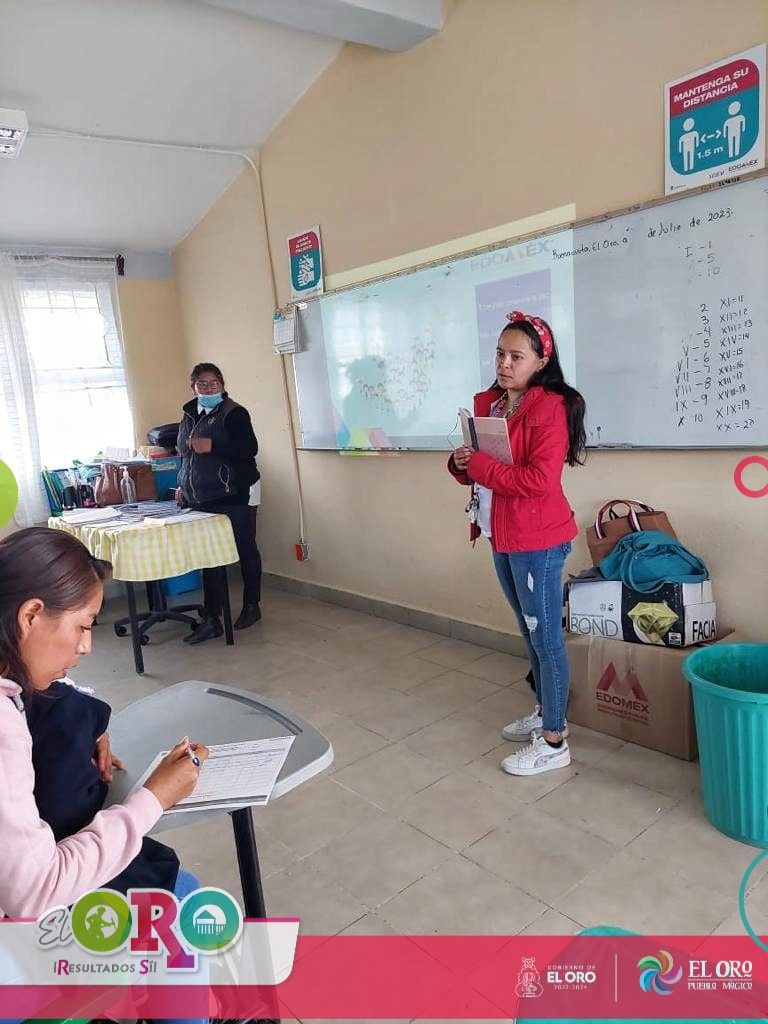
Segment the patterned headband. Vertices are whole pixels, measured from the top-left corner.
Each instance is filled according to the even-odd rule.
[[[552,335],[544,321],[537,317],[526,314],[516,310],[506,314],[508,320],[513,324],[523,321],[531,325],[537,333],[542,344],[543,356],[547,358],[551,357],[554,347],[554,343]]]

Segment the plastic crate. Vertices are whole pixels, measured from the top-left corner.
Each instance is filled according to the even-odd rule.
[[[202,574],[200,570],[195,570],[179,576],[165,579],[161,581],[162,590],[167,597],[171,597],[197,590],[202,586]]]

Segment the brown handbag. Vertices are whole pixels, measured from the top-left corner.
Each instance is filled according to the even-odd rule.
[[[138,501],[157,500],[157,490],[151,465],[144,463],[131,463],[125,464],[105,462],[101,464],[101,471],[94,483],[94,499],[97,505],[102,506],[123,504],[123,500],[120,488],[123,465],[127,465],[129,475],[134,482]]]
[[[587,542],[594,566],[598,566],[603,559],[611,552],[621,538],[633,532],[645,530],[658,530],[676,538],[676,534],[665,512],[656,510],[645,502],[629,499],[614,499],[604,504],[598,511],[593,524],[587,528]],[[628,511],[625,516],[619,516],[614,507],[625,505]]]

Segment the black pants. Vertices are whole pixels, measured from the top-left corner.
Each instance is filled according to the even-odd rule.
[[[256,542],[254,528],[255,518],[250,507],[246,504],[226,505],[217,504],[208,506],[198,506],[201,510],[227,515],[232,525],[243,581],[243,604],[259,604],[261,595],[262,561]],[[218,618],[222,612],[224,599],[223,584],[220,571],[212,569],[203,569],[204,604],[207,615]]]

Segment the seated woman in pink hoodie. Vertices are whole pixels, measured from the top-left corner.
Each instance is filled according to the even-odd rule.
[[[46,690],[85,654],[91,653],[91,626],[101,606],[108,565],[93,558],[80,542],[63,532],[32,527],[10,535],[0,545],[0,917],[34,918],[55,905],[70,905],[86,892],[101,887],[120,874],[139,854],[144,838],[164,811],[191,793],[197,782],[200,762],[207,756],[207,748],[193,743],[197,764],[188,755],[189,741],[178,743],[141,788],[122,803],[97,812],[91,821],[58,842],[49,824],[41,819],[36,803],[32,740],[26,718],[25,703],[34,692]],[[106,735],[93,752],[105,779],[119,762],[110,755]]]

